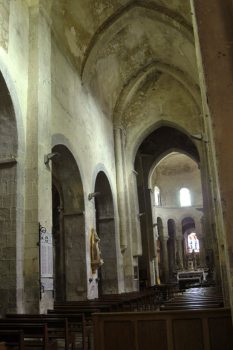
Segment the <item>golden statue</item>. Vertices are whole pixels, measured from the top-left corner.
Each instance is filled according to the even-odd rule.
[[[103,259],[102,260],[100,256],[101,254],[99,247],[99,242],[100,240],[95,230],[93,228],[91,231],[91,261],[92,273],[94,274],[100,266],[102,266],[104,262]]]

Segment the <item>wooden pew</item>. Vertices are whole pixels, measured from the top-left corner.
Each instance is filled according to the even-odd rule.
[[[63,318],[67,319],[68,323],[69,332],[80,333],[82,333],[82,346],[83,350],[87,349],[86,348],[86,336],[88,339],[88,347],[90,350],[91,346],[91,334],[92,328],[90,324],[91,323],[86,323],[84,314],[6,314],[6,318],[9,319],[19,319],[23,320],[28,319],[32,320],[37,319],[44,320],[41,322],[45,322],[49,319]]]
[[[118,311],[123,311],[123,304],[122,302],[118,300],[116,301],[110,300],[106,301],[102,300],[89,300],[87,301],[70,301],[58,302],[54,302],[54,309],[64,307],[92,307],[99,308],[97,307],[102,306],[111,307],[112,312],[115,311],[120,312]]]
[[[65,318],[47,318],[43,317],[35,318],[22,318],[16,317],[18,318],[12,318],[0,319],[0,325],[1,327],[1,323],[7,324],[23,324],[27,323],[36,324],[46,323],[47,326],[49,339],[64,339],[65,341],[65,350],[69,350],[69,345],[73,346],[72,347],[72,350],[75,350],[75,334],[69,332],[68,324],[68,320]]]
[[[30,347],[31,349],[36,347],[40,347],[44,350],[57,350],[57,342],[55,341],[49,341],[49,337],[47,324],[39,323],[40,324],[22,323],[0,323],[0,330],[15,330],[20,331],[18,330],[23,330],[24,336],[24,341],[25,347]]]
[[[17,347],[17,349],[21,350],[25,350],[24,337],[24,335],[23,330],[0,330],[0,341],[3,342],[5,349],[7,348],[5,347]],[[0,348],[2,350],[4,349],[2,349]]]
[[[7,350],[5,344],[5,342],[0,342],[0,350]]]
[[[57,310],[77,310],[75,311],[82,310],[88,310],[92,311],[94,309],[99,309],[101,313],[102,312],[114,312],[111,305],[105,305],[97,304],[99,305],[91,306],[80,306],[76,305],[60,306],[54,306],[54,310],[56,311]],[[81,311],[77,313],[84,313]]]
[[[105,313],[93,314],[95,350],[150,350],[154,349],[159,350],[185,350],[189,349],[202,350],[231,350],[233,347],[233,332],[230,307],[229,309],[214,309],[202,310],[159,312],[112,313]]]
[[[101,310],[94,308],[96,309],[89,308],[91,309],[84,309],[80,308],[78,309],[75,308],[71,309],[55,309],[57,310],[52,309],[48,309],[47,312],[49,315],[52,314],[57,314],[61,315],[66,314],[80,314],[80,313],[84,314],[85,318],[85,319],[88,323],[88,326],[91,322],[92,324],[92,314],[95,313],[99,313],[100,311]]]

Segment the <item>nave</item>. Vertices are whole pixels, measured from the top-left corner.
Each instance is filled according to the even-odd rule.
[[[177,284],[161,286],[165,292],[161,293],[156,286],[140,292],[105,295],[93,300],[54,302],[54,309],[48,309],[46,314],[6,314],[4,318],[0,319],[0,330],[1,350],[9,349],[17,349],[68,350],[71,346],[72,350],[110,350],[147,349],[166,350],[178,349],[182,350],[191,349],[218,350],[222,347],[227,350],[231,348],[231,343],[233,339],[233,328],[231,322],[231,313],[229,308],[224,308],[223,299],[221,288],[210,286],[185,289],[180,290]]]

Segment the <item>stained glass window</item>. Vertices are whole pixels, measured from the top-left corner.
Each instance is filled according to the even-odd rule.
[[[196,236],[196,233],[192,232],[194,233],[189,234],[188,237],[188,249],[190,253],[194,250],[195,252],[199,252],[200,250],[199,241]]]

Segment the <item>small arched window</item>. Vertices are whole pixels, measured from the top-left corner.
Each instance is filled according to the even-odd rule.
[[[154,188],[154,192],[155,204],[156,206],[160,206],[161,204],[161,199],[160,190],[156,185]]]
[[[186,188],[182,188],[180,191],[180,203],[181,207],[191,206],[191,202],[190,191]]]
[[[196,233],[192,232],[194,233],[189,234],[188,237],[188,249],[191,254],[194,249],[195,252],[199,252],[200,250],[199,241],[196,236]]]

